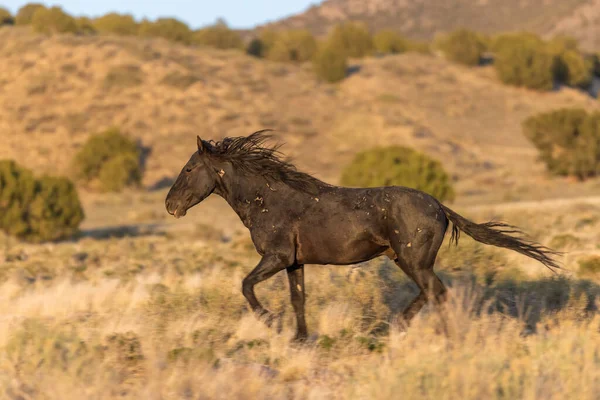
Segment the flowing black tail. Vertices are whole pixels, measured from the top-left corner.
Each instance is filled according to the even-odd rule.
[[[525,235],[519,229],[513,226],[498,222],[490,222],[479,224],[470,221],[443,205],[441,205],[448,219],[453,223],[451,240],[458,244],[459,235],[461,231],[465,233],[477,241],[486,244],[513,250],[538,261],[554,272],[554,268],[562,269],[551,256],[563,254],[522,237]]]

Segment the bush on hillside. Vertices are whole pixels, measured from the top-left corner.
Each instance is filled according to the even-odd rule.
[[[345,53],[339,49],[330,46],[330,45],[326,45],[319,49],[313,59],[313,67],[315,72],[318,77],[328,82],[333,83],[343,80],[346,75],[348,65]]]
[[[34,30],[41,33],[49,34],[70,33],[74,33],[78,32],[78,27],[76,21],[73,17],[66,13],[59,7],[53,7],[51,8],[38,8],[33,15],[31,23]]]
[[[375,48],[379,53],[383,53],[385,54],[390,53],[395,54],[404,52],[409,50],[409,42],[400,35],[394,31],[390,30],[383,30],[374,35],[373,39],[373,43]]]
[[[138,25],[132,15],[126,14],[110,13],[93,20],[93,27],[99,32],[120,35],[136,35],[138,31]]]
[[[583,179],[600,175],[600,112],[588,114],[584,109],[562,109],[533,116],[523,122],[523,133],[538,149],[540,153],[540,158],[546,165],[549,172],[556,175],[568,176],[568,175]]]
[[[354,22],[346,22],[335,27],[330,34],[327,40],[329,45],[330,46],[343,52],[347,57],[354,58],[361,58],[372,54],[374,50],[374,46],[373,39],[368,29],[365,24]]]
[[[93,186],[97,184],[102,191],[119,191],[127,186],[134,186],[140,183],[142,175],[139,149],[135,142],[124,135],[115,127],[102,133],[92,136],[78,152],[73,161],[73,171],[77,179]],[[119,173],[118,169],[124,170]]]
[[[505,37],[495,44],[495,58],[494,63],[499,79],[506,84],[538,90],[552,90],[554,83],[554,72],[555,66],[554,57],[545,44],[534,39],[521,40],[517,35],[510,37]]]
[[[515,43],[528,43],[534,46],[536,45],[541,46],[544,44],[543,40],[536,34],[528,32],[516,32],[512,33],[508,33],[500,34],[495,36],[490,39],[490,50],[495,53],[497,53],[505,49],[505,48],[514,46]]]
[[[586,88],[591,84],[595,66],[593,59],[588,58],[583,55],[579,49],[577,41],[573,38],[567,37],[556,37],[547,43],[549,51],[554,55],[554,76],[557,81],[561,82],[573,87]]]
[[[43,4],[37,3],[28,3],[20,8],[17,12],[15,19],[15,24],[20,25],[27,25],[31,23],[34,14],[38,9],[43,8],[47,8]]]
[[[190,44],[192,40],[192,32],[188,26],[188,25],[174,18],[160,18],[153,22],[145,20],[139,25],[138,33],[140,36],[153,37],[160,37],[169,40],[186,44]]]
[[[247,54],[255,57],[262,58],[266,55],[266,48],[264,43],[258,38],[253,38],[249,43],[247,47],[246,48],[246,52]]]
[[[370,149],[357,154],[352,162],[343,171],[341,182],[344,185],[356,187],[403,186],[421,190],[435,197],[441,201],[453,200],[455,195],[448,175],[439,162],[421,153],[409,148],[397,146],[389,146]]]
[[[266,54],[268,58],[274,61],[287,62],[304,62],[312,59],[317,50],[317,42],[313,35],[308,30],[291,30],[280,33],[270,47]]]
[[[481,37],[474,32],[464,29],[460,29],[449,34],[441,40],[440,45],[441,50],[450,61],[470,66],[475,66],[480,64],[482,56],[485,50],[485,46]]]
[[[594,69],[595,66],[592,60],[586,58],[579,51],[573,50],[567,50],[555,56],[555,64],[554,75],[557,80],[573,87],[584,88],[589,87],[592,81]]]
[[[192,36],[192,42],[199,45],[204,46],[212,47],[220,49],[242,49],[244,46],[243,41],[239,33],[231,29],[224,23],[218,23],[212,26],[200,29],[194,32]]]
[[[93,22],[90,18],[86,17],[79,17],[74,20],[76,21],[78,32],[85,35],[89,35],[94,34],[97,32]]]
[[[416,41],[409,40],[407,44],[408,46],[407,51],[410,52],[415,52],[425,54],[431,54],[432,51],[430,43],[426,42]]]
[[[118,192],[122,191],[125,187],[136,187],[140,182],[142,177],[138,154],[128,153],[123,153],[109,159],[101,168],[98,178],[101,186],[105,191]]]
[[[2,7],[0,7],[0,26],[5,25],[14,25],[15,21],[11,13],[6,8]]]
[[[256,57],[263,58],[267,57],[269,51],[277,40],[280,34],[280,33],[270,29],[265,29],[260,32],[258,37],[252,39],[249,43],[246,50],[248,54]]]
[[[14,161],[4,160],[0,162],[0,229],[10,235],[29,241],[38,242],[58,240],[70,237],[76,233],[84,215],[75,186],[67,178],[48,177],[48,176],[37,179],[33,176],[32,172],[19,166]]]

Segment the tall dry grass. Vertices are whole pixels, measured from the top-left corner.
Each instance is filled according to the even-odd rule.
[[[258,286],[257,295],[269,309],[281,315],[279,325],[270,330],[248,312],[239,285],[254,259],[244,245],[229,244],[206,246],[193,242],[154,237],[87,241],[48,248],[30,248],[23,266],[37,262],[36,254],[47,256],[48,267],[58,266],[53,279],[26,283],[10,274],[0,289],[0,397],[14,399],[96,399],[121,398],[169,399],[338,399],[403,398],[594,399],[600,389],[600,320],[595,314],[597,285],[589,281],[542,277],[515,279],[509,275],[494,275],[498,280],[478,280],[473,273],[440,272],[451,288],[444,325],[435,309],[426,308],[405,332],[394,318],[416,293],[416,289],[391,263],[378,260],[356,267],[307,267],[307,317],[312,338],[303,347],[290,342],[295,330],[286,279],[283,273]],[[101,255],[100,260],[89,257],[90,265],[82,274],[59,264],[71,264],[74,250]],[[126,269],[144,259],[151,266],[138,274],[104,273],[111,265]],[[210,261],[198,271],[183,263],[181,249],[187,249],[193,264],[196,252]],[[454,249],[450,255],[464,266],[498,257],[495,252],[461,259]],[[209,247],[224,255],[210,257]],[[468,255],[474,249],[467,243]]]

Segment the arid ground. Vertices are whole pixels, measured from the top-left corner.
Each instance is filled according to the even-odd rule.
[[[597,399],[600,392],[600,318],[597,314],[600,272],[600,180],[579,181],[548,176],[536,150],[521,134],[521,121],[532,114],[565,106],[598,109],[598,100],[581,91],[565,88],[544,94],[501,85],[490,67],[470,68],[452,65],[436,55],[406,54],[355,61],[352,75],[336,86],[318,82],[307,65],[295,66],[254,59],[240,52],[190,48],[155,39],[59,36],[45,38],[19,28],[0,28],[0,158],[11,158],[39,173],[69,174],[69,159],[90,135],[116,125],[148,147],[143,189],[116,194],[80,193],[86,214],[79,239],[37,246],[0,236],[0,399],[97,399],[120,398],[169,399],[385,399],[389,398],[474,399]],[[342,168],[361,150],[378,145],[400,144],[418,149],[439,160],[452,175],[457,197],[449,206],[478,223],[494,218],[517,225],[539,242],[567,253],[560,259],[565,269],[557,274],[515,253],[478,244],[462,234],[458,247],[449,247],[446,238],[435,268],[450,289],[445,332],[435,309],[426,307],[406,332],[398,323],[398,315],[417,293],[417,287],[386,258],[350,267],[306,266],[307,316],[311,338],[306,346],[293,345],[294,321],[285,274],[279,274],[256,288],[259,299],[281,316],[275,329],[268,329],[248,311],[240,282],[258,261],[247,231],[221,198],[210,198],[177,221],[166,213],[164,199],[169,186],[195,148],[196,134],[208,140],[241,135],[271,127],[299,168],[333,184],[338,183]]]

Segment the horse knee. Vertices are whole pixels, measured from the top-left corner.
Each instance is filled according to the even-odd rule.
[[[243,279],[242,284],[242,292],[245,297],[251,296],[253,291],[254,283],[249,277],[247,277]]]

